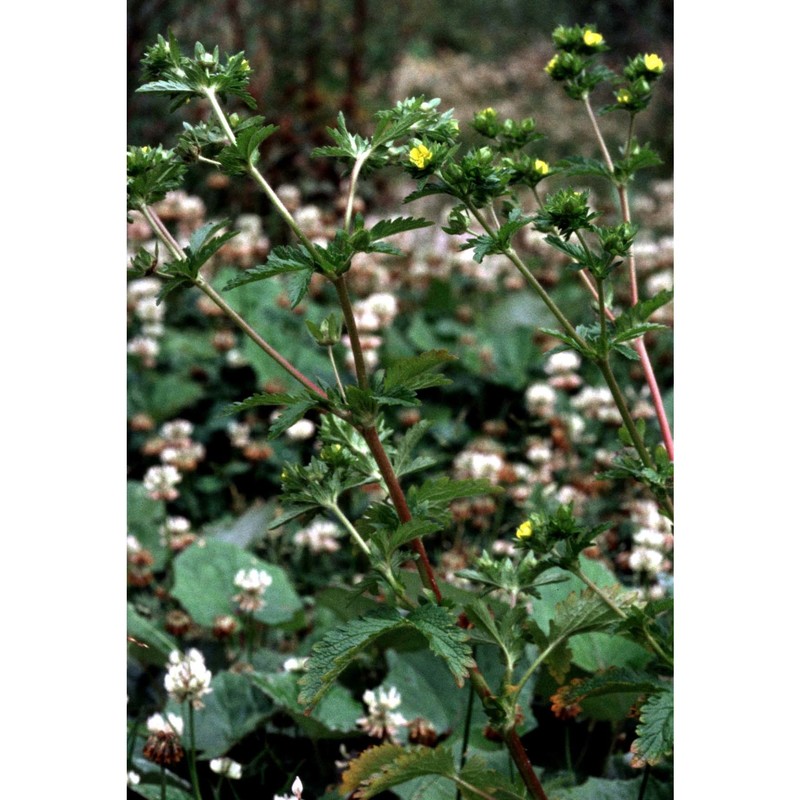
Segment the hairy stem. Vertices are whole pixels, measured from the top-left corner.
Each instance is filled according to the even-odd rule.
[[[344,318],[345,326],[347,330],[351,349],[353,354],[357,380],[359,388],[366,390],[370,388],[359,335],[348,290],[345,275],[340,275],[333,282]]]
[[[674,445],[671,430],[664,406],[661,392],[653,371],[643,338],[634,341],[634,346],[639,356],[655,407],[664,445],[670,459],[674,461]],[[584,103],[607,167],[613,176],[614,165],[590,102],[588,96],[584,96]],[[628,256],[629,278],[631,293],[631,306],[638,302],[638,284],[633,246]],[[624,184],[615,183],[620,201],[620,206],[623,222],[631,224],[631,217],[627,189]],[[630,151],[633,129],[633,115],[630,122],[626,144],[626,153]]]
[[[571,571],[590,589],[618,616],[622,619],[627,619],[628,615],[598,586],[577,566]],[[651,647],[665,663],[672,667],[674,666],[673,657],[666,653],[657,641],[648,630],[644,629],[644,634],[647,641]]]
[[[194,285],[205,294],[253,341],[271,358],[299,382],[322,400],[327,401],[327,396],[321,388],[298,370],[247,323],[202,276],[198,275],[193,281]],[[181,261],[186,259],[185,254],[153,209],[143,205],[140,209],[151,228],[159,239],[168,249],[176,260]]]
[[[405,495],[379,437],[377,430],[374,426],[364,428],[360,431],[365,439],[381,473],[393,504],[400,520],[404,523],[412,520],[412,516],[408,507]],[[417,556],[416,565],[424,586],[433,592],[439,604],[442,600],[442,594],[422,540],[418,536],[409,542]]]

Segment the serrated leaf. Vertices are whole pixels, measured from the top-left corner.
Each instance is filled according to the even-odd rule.
[[[412,749],[403,749],[398,753],[393,754],[393,759],[385,761],[385,753],[381,754],[380,765],[370,764],[371,773],[360,779],[354,797],[368,800],[381,792],[413,779],[430,775],[439,775],[453,779],[455,775],[454,757],[451,751],[446,745],[435,748],[420,747]]]
[[[306,413],[317,406],[317,400],[310,398],[304,398],[290,405],[283,409],[278,417],[271,425],[269,431],[269,438],[274,439],[283,433],[294,424],[298,421],[303,418]]]
[[[425,219],[409,217],[403,217],[387,220],[381,220],[369,229],[370,239],[374,241],[403,232],[431,226],[433,222]]]
[[[222,415],[230,415],[254,408],[266,406],[281,406],[292,405],[305,399],[300,395],[294,395],[286,393],[259,393],[250,396],[244,400],[235,402],[228,405],[219,413]]]
[[[649,764],[654,765],[658,763],[666,756],[672,753],[674,744],[674,696],[672,691],[663,691],[650,697],[641,708],[640,720],[636,729],[637,737],[635,751],[638,757],[646,760]]]
[[[427,351],[415,356],[398,359],[388,367],[384,382],[385,391],[389,393],[396,388],[401,388],[413,391],[433,385],[440,385],[442,381],[450,381],[432,371],[447,363],[458,359],[455,356],[443,349]]]
[[[466,632],[458,626],[451,612],[440,606],[426,605],[416,609],[409,614],[407,621],[423,634],[427,640],[432,651],[444,660],[456,680],[457,686],[462,687],[470,669],[476,666]]]
[[[398,610],[385,608],[359,619],[351,620],[329,632],[313,647],[306,674],[300,681],[302,689],[298,699],[302,704],[314,706],[357,654],[387,632],[406,625]]]
[[[403,751],[402,746],[386,742],[377,746],[371,747],[361,752],[358,757],[350,761],[347,768],[342,776],[339,791],[342,796],[347,796],[358,789],[362,781],[369,780],[373,775],[378,774],[383,767],[391,764]]]
[[[313,647],[306,675],[300,681],[302,689],[299,699],[301,703],[312,706],[328,691],[336,679],[358,653],[373,643],[384,634],[404,628],[412,628],[420,632],[426,639],[432,651],[444,660],[456,680],[457,685],[461,686],[469,668],[474,666],[470,648],[466,641],[466,633],[458,627],[448,611],[437,606],[422,606],[404,618],[396,609],[383,608],[359,619],[352,620],[329,632]]]
[[[556,163],[555,167],[568,176],[594,176],[608,179],[612,177],[608,169],[603,162],[598,160],[579,156],[564,158]]]
[[[270,278],[281,274],[298,272],[313,271],[314,261],[305,249],[300,246],[289,246],[281,245],[275,247],[269,255],[265,264],[251,268],[238,275],[226,283],[222,290],[227,291],[246,284]]]
[[[659,681],[655,680],[650,673],[639,670],[615,667],[593,675],[575,685],[571,685],[560,693],[564,703],[569,704],[577,702],[585,698],[618,693],[645,693],[655,691],[662,687]]]
[[[498,488],[490,483],[487,479],[451,479],[445,476],[439,478],[428,480],[419,486],[411,487],[408,494],[409,503],[417,507],[426,504],[446,504],[457,499],[498,493]]]

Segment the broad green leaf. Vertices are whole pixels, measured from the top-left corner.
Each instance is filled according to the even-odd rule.
[[[195,734],[196,746],[205,758],[213,758],[223,755],[234,745],[252,731],[262,725],[272,710],[272,705],[265,696],[251,685],[248,676],[227,671],[215,673],[211,682],[212,692],[203,698],[204,707],[194,714]]]
[[[631,780],[612,780],[594,777],[590,777],[585,783],[577,787],[561,788],[552,788],[544,786],[549,800],[639,800],[642,778]],[[673,796],[671,788],[652,779],[648,781],[647,791],[645,796],[646,800],[670,800]]]
[[[171,593],[199,625],[211,626],[218,615],[233,613],[237,609],[233,597],[239,591],[232,581],[239,569],[257,568],[266,571],[272,579],[272,584],[266,590],[264,596],[265,606],[254,614],[255,619],[267,625],[277,625],[288,622],[302,606],[302,602],[292,587],[286,574],[282,568],[267,563],[233,544],[224,541],[210,540],[196,543],[181,553],[174,561],[175,583]]]
[[[344,734],[351,733],[358,730],[357,719],[363,715],[363,706],[353,698],[347,690],[338,685],[333,686],[309,715],[305,713],[306,709],[298,702],[300,673],[281,672],[268,674],[253,673],[250,677],[254,685],[269,697],[292,717],[297,725],[311,738],[339,738]]]
[[[179,648],[174,639],[162,631],[136,612],[130,602],[127,606],[127,620],[128,651],[137,661],[164,665],[168,660],[170,652]]]
[[[193,800],[194,796],[192,792],[180,788],[173,785],[166,785],[165,795],[162,791],[160,784],[140,784],[135,786],[129,786],[128,790],[135,796],[141,797],[147,800]]]
[[[674,696],[672,691],[663,691],[649,697],[641,708],[640,719],[636,731],[638,738],[636,742],[636,751],[637,755],[652,765],[656,764],[673,751],[674,741],[673,721],[674,717]]]
[[[160,537],[159,530],[166,517],[165,503],[161,500],[154,500],[150,498],[142,483],[135,481],[127,481],[127,526],[128,534],[135,537],[143,547],[151,552],[155,559],[153,569],[159,569],[163,566],[166,556],[165,549],[160,543]]]

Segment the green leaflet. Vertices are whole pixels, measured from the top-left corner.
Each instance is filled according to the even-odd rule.
[[[635,742],[637,755],[652,765],[657,763],[672,752],[674,739],[674,695],[671,690],[660,692],[651,696],[642,706],[639,724],[636,731],[639,738]]]
[[[386,633],[406,628],[418,631],[425,637],[432,651],[445,661],[458,686],[462,686],[468,671],[474,664],[466,633],[455,625],[455,621],[448,611],[440,607],[431,605],[418,608],[406,616],[394,609],[380,609],[367,616],[350,621],[326,634],[324,638],[314,646],[306,675],[299,681],[302,688],[298,701],[309,706],[314,706],[331,687],[336,679],[356,655]]]

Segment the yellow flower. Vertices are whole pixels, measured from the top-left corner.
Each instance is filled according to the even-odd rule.
[[[525,520],[518,528],[515,535],[517,539],[523,540],[528,538],[532,536],[533,531],[532,524],[530,520]]]
[[[654,73],[662,73],[665,65],[662,59],[657,54],[648,54],[644,56],[644,64],[647,70]]]
[[[550,60],[544,70],[550,75],[558,62],[558,54],[556,54]]]
[[[424,169],[431,160],[433,156],[433,154],[423,143],[412,148],[409,154],[409,160],[419,169]]]
[[[536,159],[534,163],[534,169],[536,173],[543,176],[548,174],[550,170],[549,165],[546,161],[540,159]]]
[[[603,43],[603,38],[602,34],[587,29],[584,33],[583,38],[584,44],[589,47],[594,47],[599,45]]]
[[[630,91],[626,89],[622,89],[617,92],[616,99],[618,103],[623,104],[628,104],[632,100],[632,96]]]

